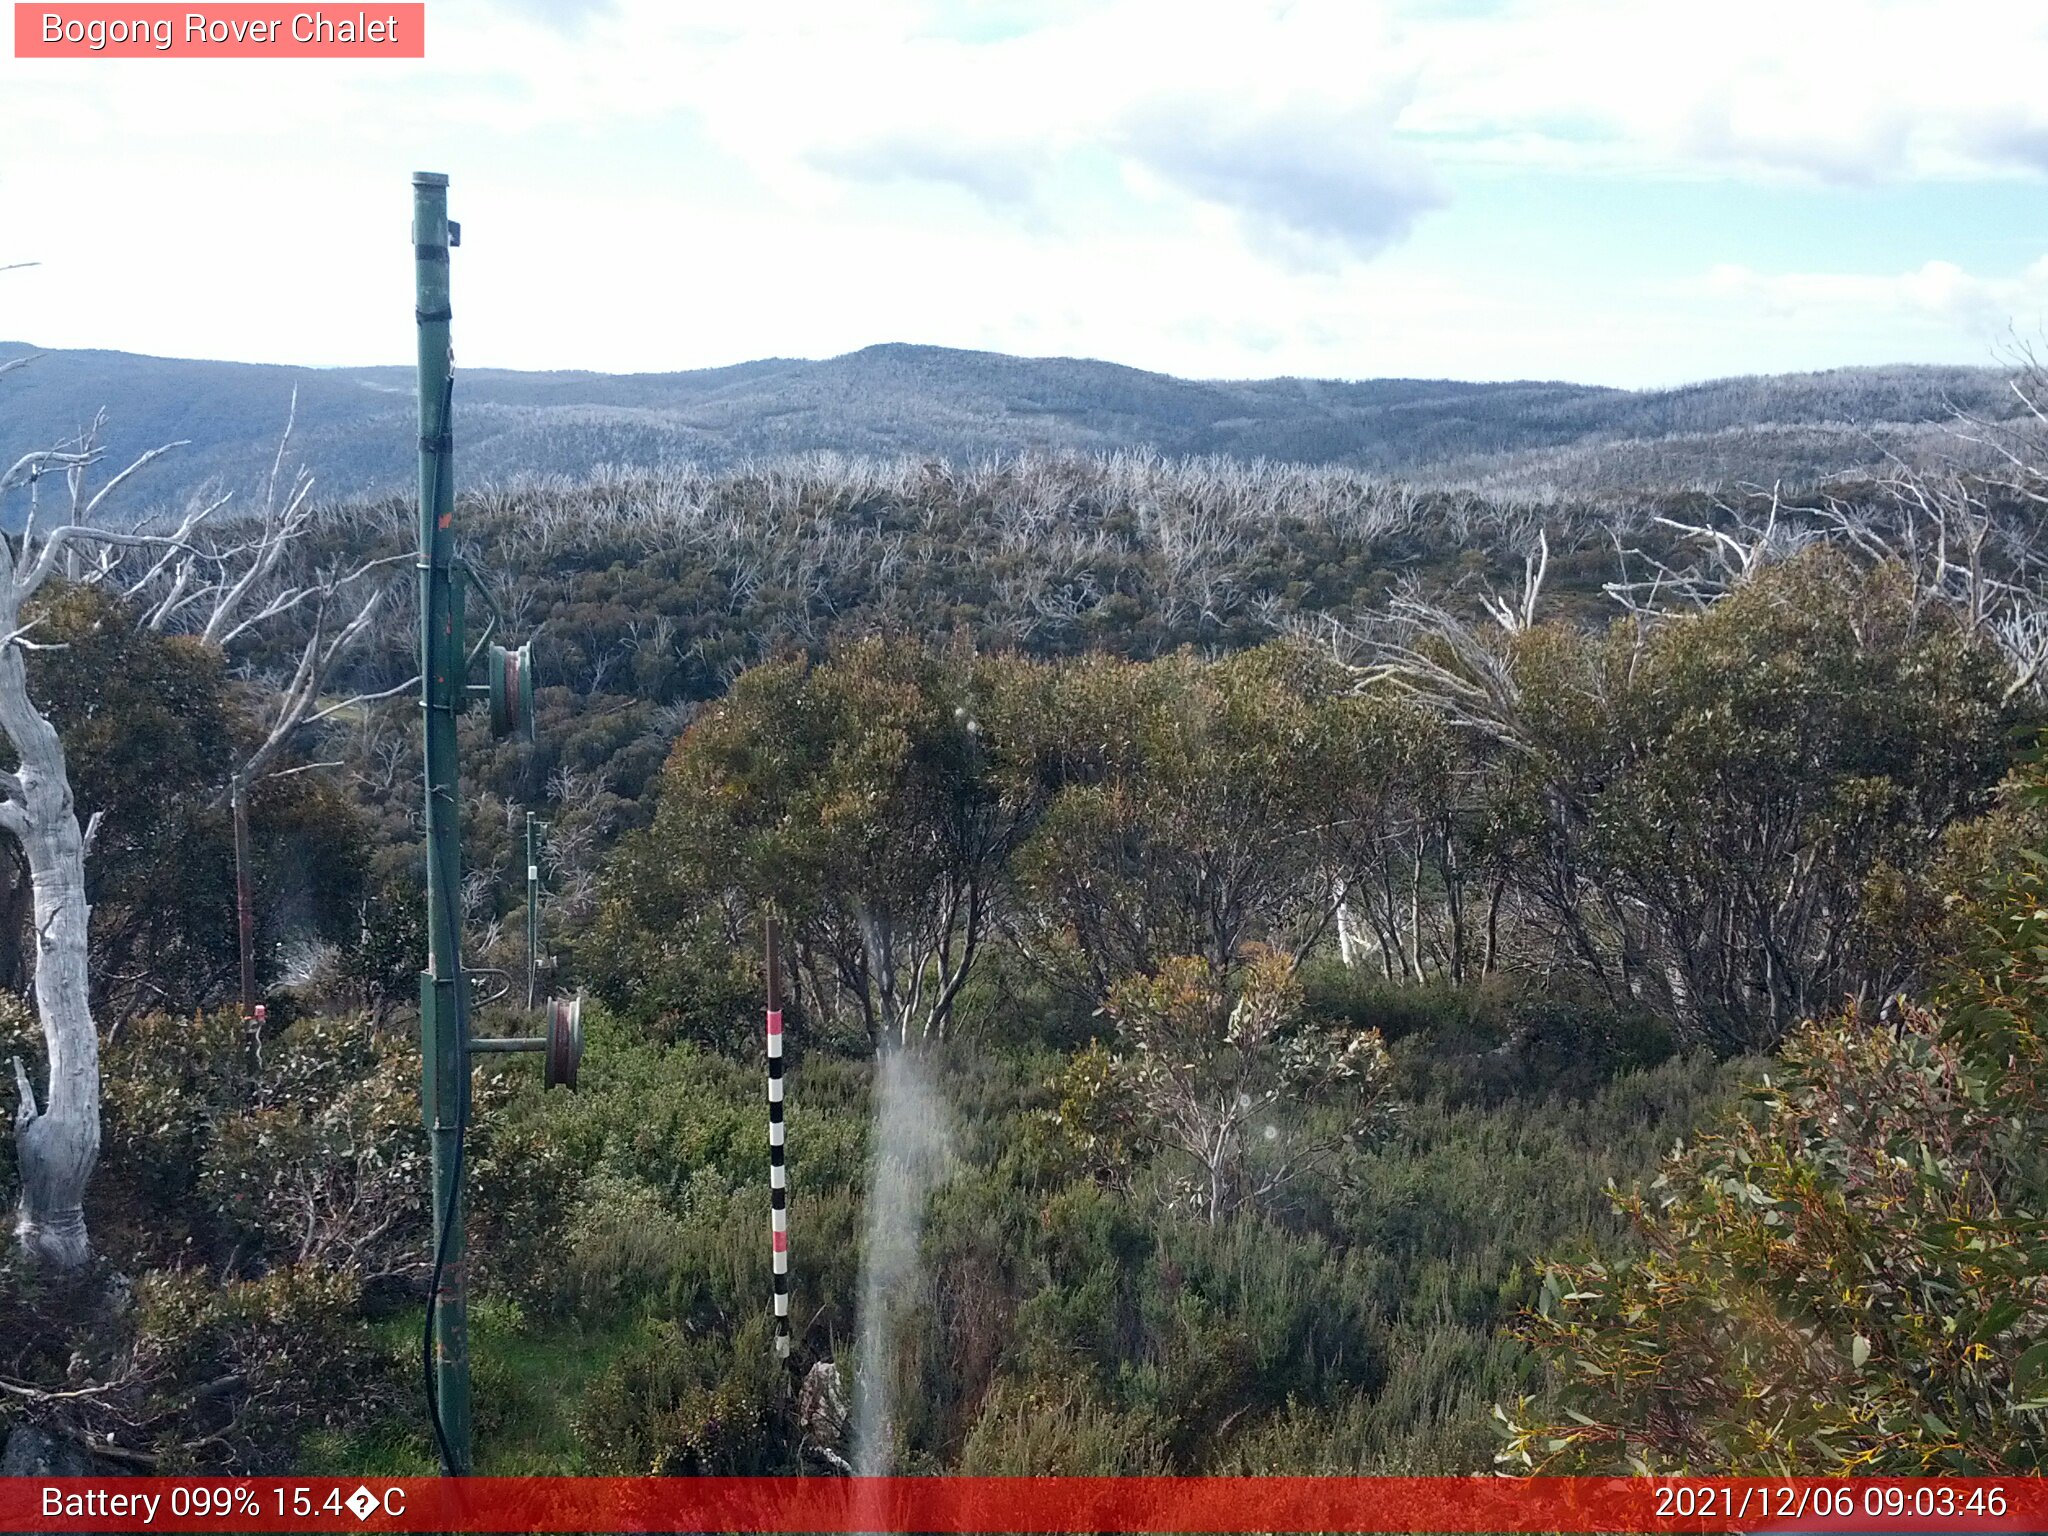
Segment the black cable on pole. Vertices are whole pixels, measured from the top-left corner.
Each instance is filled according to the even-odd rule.
[[[467,1114],[466,1093],[458,1110],[456,1146],[449,1197],[443,1211],[427,1305],[422,1357],[424,1383],[431,1421],[444,1476],[458,1476],[442,1420],[435,1377],[433,1354],[434,1328],[438,1308],[449,1233],[452,1228],[462,1175]]]
[[[456,1098],[456,1138],[449,1190],[441,1216],[426,1308],[422,1350],[423,1381],[432,1427],[444,1475],[458,1475],[442,1419],[434,1368],[434,1332],[441,1295],[448,1244],[460,1195],[469,1106],[467,1079],[459,1083]],[[450,440],[454,378],[451,371],[446,383],[436,455],[432,505],[436,515],[443,486]],[[460,934],[455,922],[451,893],[444,887],[442,891],[443,920],[458,958],[455,968],[456,1028],[460,1028],[467,1001],[461,996]],[[423,683],[431,677],[431,668],[423,665]]]

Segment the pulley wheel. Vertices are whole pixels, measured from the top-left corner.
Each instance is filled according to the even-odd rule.
[[[547,1010],[547,1029],[544,1059],[544,1081],[547,1088],[559,1087],[575,1090],[583,1048],[583,1035],[580,1017],[582,998],[580,993],[574,997],[549,999]]]
[[[515,737],[529,743],[534,739],[534,708],[531,642],[513,650],[494,644],[489,649],[489,693],[491,727],[494,737]]]

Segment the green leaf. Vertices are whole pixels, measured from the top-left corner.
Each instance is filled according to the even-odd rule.
[[[1975,1341],[1982,1342],[1990,1339],[2010,1326],[2020,1315],[2023,1309],[2021,1301],[2008,1296],[1990,1308],[1980,1322],[1973,1336]]]
[[[2042,1340],[2032,1345],[2015,1360],[2012,1369],[2013,1391],[2024,1398],[2034,1396],[2033,1388],[2041,1382],[2044,1373],[2048,1373],[2048,1340]]]

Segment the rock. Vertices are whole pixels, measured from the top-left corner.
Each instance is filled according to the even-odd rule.
[[[101,1475],[102,1470],[88,1452],[71,1441],[52,1436],[33,1426],[19,1424],[7,1435],[4,1448],[0,1450],[0,1477],[84,1477]]]
[[[843,1457],[847,1426],[847,1410],[838,1367],[830,1362],[818,1362],[811,1367],[800,1390],[797,1405],[797,1421],[804,1434],[804,1445],[839,1471],[850,1472],[851,1468]]]

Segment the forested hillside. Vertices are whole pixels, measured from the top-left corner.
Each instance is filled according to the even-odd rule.
[[[584,477],[600,467],[695,462],[715,467],[798,453],[938,457],[958,464],[1034,451],[1148,451],[1341,466],[1428,484],[1472,484],[1517,494],[1601,494],[1648,486],[1806,481],[1953,444],[1944,434],[1958,410],[2003,421],[2021,412],[1998,370],[1925,367],[1841,370],[1635,392],[1551,382],[1473,383],[1405,379],[1192,381],[1085,359],[1024,357],[888,344],[821,361],[771,359],[694,372],[636,375],[462,371],[462,471],[470,483],[538,476]],[[406,430],[414,412],[409,368],[303,369],[54,350],[10,382],[10,417],[25,442],[61,443],[106,413],[102,442],[121,461],[165,441],[188,444],[157,468],[148,496],[175,503],[211,479],[246,495],[297,396],[299,441],[330,498],[405,489],[416,471]],[[0,342],[0,356],[30,350]]]
[[[1383,1472],[1635,1467],[1757,1471],[2030,1469],[2042,1443],[2038,914],[2044,659],[2036,447],[2015,424],[2003,475],[1899,469],[1793,494],[1656,485],[1584,498],[1422,487],[1354,469],[1135,454],[796,459],[530,479],[459,499],[471,632],[534,638],[540,677],[535,744],[493,739],[481,708],[463,718],[463,931],[482,1035],[523,1031],[524,913],[524,813],[545,819],[542,984],[590,992],[590,1048],[577,1094],[546,1094],[527,1062],[479,1069],[472,1148],[477,1438],[483,1472]],[[424,927],[410,503],[300,499],[287,465],[252,518],[220,513],[67,561],[49,492],[7,556],[41,577],[8,681],[47,712],[84,817],[102,1116],[80,1265],[14,1252],[0,1267],[0,1431],[46,1465],[427,1471],[434,1462],[417,1379],[430,1246],[417,1021]],[[785,933],[792,1359],[771,1351],[760,931],[771,909]],[[1648,399],[1534,389],[1488,453],[1541,417],[1584,431],[1720,432],[1759,385]],[[38,945],[27,862],[7,844],[0,1042],[33,1099],[53,1068],[28,986]],[[244,818],[260,1024],[237,1008],[236,807]],[[1878,385],[1813,379],[1791,389],[1822,422]],[[1087,386],[1140,418],[1147,391],[1208,389],[1140,376]],[[317,401],[306,391],[290,455],[325,473]],[[758,364],[718,381],[735,398],[803,365]],[[1417,386],[1418,422],[1464,387]],[[31,1166],[21,1143],[0,1150],[10,1191]],[[24,529],[29,484],[17,478],[0,509]]]

